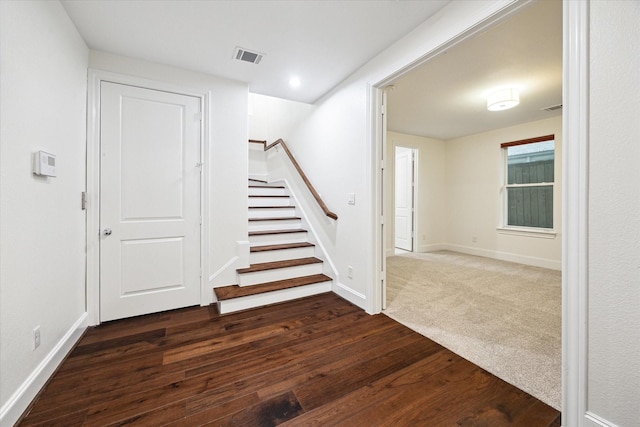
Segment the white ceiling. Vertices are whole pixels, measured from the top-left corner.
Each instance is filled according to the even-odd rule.
[[[250,92],[310,103],[324,95],[352,73],[447,4],[449,0],[414,1],[406,0],[325,0],[271,1],[175,0],[155,1],[61,0],[65,8],[89,48],[202,72],[249,83]],[[233,55],[236,46],[266,54],[259,65],[234,60]],[[301,79],[302,85],[295,90],[287,82],[295,75]]]
[[[559,115],[563,111],[547,112],[540,109],[562,103],[562,0],[544,0],[527,7],[516,15],[472,38],[464,41],[393,82],[395,89],[388,92],[388,130],[446,140]],[[506,86],[514,86],[520,88],[520,105],[510,110],[491,112],[486,109],[486,97],[492,90]]]

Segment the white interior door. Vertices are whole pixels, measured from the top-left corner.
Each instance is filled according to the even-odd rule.
[[[200,100],[196,97],[112,83],[102,82],[101,86],[100,147],[101,152],[100,179],[100,320],[104,321],[200,304]]]
[[[396,147],[395,158],[395,247],[401,249],[409,251],[413,251],[413,149],[402,147]]]

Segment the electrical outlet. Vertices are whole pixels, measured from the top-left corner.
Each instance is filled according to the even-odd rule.
[[[352,266],[348,266],[348,278],[352,279],[353,277],[353,268]]]
[[[472,243],[477,243],[477,238],[478,237],[474,236],[472,238]]]
[[[41,341],[40,326],[38,326],[33,329],[33,350],[37,349],[40,345]]]

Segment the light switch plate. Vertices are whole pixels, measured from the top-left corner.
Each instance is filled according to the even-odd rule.
[[[347,196],[347,203],[350,205],[355,205],[355,193],[348,193]]]

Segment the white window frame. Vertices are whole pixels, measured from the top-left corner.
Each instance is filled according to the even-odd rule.
[[[547,238],[556,238],[556,233],[555,229],[556,223],[556,203],[553,203],[553,227],[549,228],[525,226],[508,225],[508,188],[515,188],[538,187],[551,187],[554,201],[556,192],[555,177],[554,173],[554,182],[547,182],[520,184],[508,184],[508,146],[523,145],[549,141],[554,141],[554,169],[555,167],[555,155],[556,151],[555,142],[555,135],[545,135],[545,136],[518,141],[514,141],[501,144],[501,151],[503,168],[501,188],[501,204],[502,208],[501,225],[496,228],[499,233],[506,234],[530,237]]]

